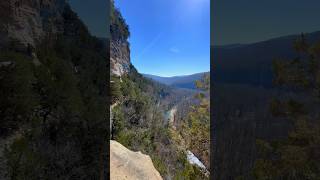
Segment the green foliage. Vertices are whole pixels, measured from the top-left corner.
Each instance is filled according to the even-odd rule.
[[[302,33],[300,37],[296,39],[293,45],[293,47],[297,52],[302,53],[306,52],[308,50],[309,46],[307,42],[306,43],[305,35]]]
[[[274,84],[279,86],[288,87],[296,89],[311,87],[309,86],[311,85],[309,81],[308,70],[303,66],[305,66],[304,62],[299,59],[301,58],[297,58],[297,59],[288,62],[284,60],[275,60],[273,63],[273,68],[275,76],[273,80]]]
[[[201,90],[208,91],[210,91],[210,74],[206,74],[208,73],[204,74],[201,80],[197,80],[195,83],[197,88]]]
[[[162,158],[156,155],[154,156],[153,156],[152,160],[153,164],[157,170],[158,170],[160,174],[167,174],[167,167],[165,163],[163,162]]]
[[[38,99],[36,95],[33,91],[32,86],[35,81],[35,78],[33,72],[33,67],[31,63],[31,59],[29,57],[19,53],[11,52],[1,52],[0,57],[1,64],[4,63],[4,64],[9,63],[9,65],[0,66],[0,91],[1,95],[0,100],[0,116],[1,120],[0,123],[1,135],[5,135],[11,132],[16,129],[21,125],[29,121],[32,114],[32,109],[36,106]]]
[[[196,82],[198,88],[204,90],[204,92],[197,93],[196,98],[201,102],[197,105],[192,106],[191,110],[188,115],[187,120],[182,126],[180,132],[187,141],[188,147],[193,151],[191,152],[195,153],[202,161],[208,168],[210,164],[210,125],[210,105],[209,98],[205,95],[210,89],[210,75],[205,75],[202,80]]]
[[[140,151],[151,156],[154,165],[163,177],[170,177],[175,176],[176,179],[206,179],[201,171],[196,167],[191,166],[186,158],[186,155],[172,142],[172,138],[168,128],[167,128],[163,122],[163,115],[159,108],[157,108],[155,100],[162,94],[162,95],[167,92],[166,88],[143,77],[132,66],[129,74],[121,77],[122,82],[115,80],[114,82],[119,83],[112,86],[116,87],[120,87],[120,93],[116,99],[119,105],[113,108],[113,119],[114,127],[120,126],[119,130],[112,130],[113,138],[126,147],[134,151]],[[204,117],[208,120],[208,115]],[[199,124],[197,127],[202,128]],[[208,129],[204,130],[208,133]],[[195,130],[193,132],[197,134]]]
[[[34,152],[30,146],[29,147],[28,141],[26,138],[22,137],[23,138],[17,138],[13,143],[10,149],[5,151],[6,158],[9,163],[8,164],[8,170],[7,174],[10,179],[36,179],[40,178],[40,171],[43,170],[45,160],[44,162],[39,155]]]
[[[111,138],[114,139],[118,139],[118,136],[122,135],[120,134],[124,129],[124,124],[125,122],[124,115],[121,108],[118,106],[112,109],[113,113],[112,111],[113,116],[112,123],[112,133]]]
[[[274,98],[271,100],[270,107],[270,111],[274,117],[278,117],[285,116],[285,112],[282,112],[284,111],[280,108],[282,104],[283,103],[279,100]]]
[[[48,33],[35,48],[35,52],[41,65],[34,65],[34,60],[30,53],[18,51],[22,45],[14,41],[6,46],[8,50],[1,50],[0,55],[0,109],[0,137],[7,138],[16,137],[12,144],[8,147],[5,154],[9,179],[100,179],[101,161],[106,151],[105,146],[109,129],[105,119],[105,115],[107,108],[106,98],[107,94],[106,84],[107,70],[106,48],[103,42],[90,35],[87,28],[68,5],[62,15],[64,24],[60,24],[64,32],[55,35]],[[5,16],[1,16],[0,21],[4,21]],[[9,9],[0,13],[6,13]]]
[[[198,168],[190,164],[189,163],[186,158],[186,154],[179,152],[178,155],[178,161],[181,165],[180,169],[175,176],[174,179],[178,180],[182,179],[187,180],[196,180],[201,179],[203,180],[210,179],[204,175]]]
[[[256,160],[253,171],[253,176],[258,180],[271,180],[273,179],[273,175],[276,171],[276,170],[270,161],[262,159],[257,159],[259,160]]]
[[[273,116],[278,117],[296,117],[305,114],[306,112],[304,105],[300,102],[296,100],[293,99],[285,100],[272,99],[271,103],[270,104],[270,110]]]
[[[320,128],[319,117],[315,117],[312,111],[307,111],[305,104],[295,99],[283,100],[273,99],[271,106],[271,110],[274,115],[280,115],[292,120],[293,126],[286,139],[275,141],[268,141],[260,140],[256,142],[259,150],[259,157],[256,161],[253,170],[253,174],[256,179],[310,179],[314,180],[319,179],[320,175],[319,170],[320,165],[319,161],[320,141]],[[274,63],[275,79],[275,84],[290,90],[302,92],[311,97],[319,98],[319,86],[318,75],[320,71],[318,64],[318,57],[320,51],[319,42],[311,46],[307,43],[303,35],[295,42],[294,47],[299,54],[299,57],[288,62],[283,61]]]
[[[128,77],[124,77],[123,79],[123,83],[121,83],[121,88],[122,94],[129,98],[130,99],[136,99],[138,98],[138,94],[139,92],[138,87],[136,87],[134,82],[129,79]]]
[[[81,179],[99,178],[101,163],[100,159],[102,155],[101,150],[104,146],[108,129],[104,115],[107,108],[106,103],[106,90],[105,86],[106,78],[106,60],[102,46],[97,46],[98,40],[88,35],[84,35],[95,43],[87,44],[88,41],[83,41],[76,38],[61,36],[56,40],[48,38],[36,48],[38,57],[41,64],[37,66],[33,65],[31,57],[13,51],[7,53],[1,52],[3,61],[12,61],[13,65],[1,67],[0,76],[2,93],[8,96],[1,96],[1,110],[2,122],[1,127],[7,130],[1,132],[12,133],[20,127],[29,131],[21,133],[23,143],[19,141],[8,148],[6,152],[8,171],[12,179],[68,179],[72,178]]]
[[[121,100],[122,96],[121,86],[119,78],[115,77],[111,77],[110,90],[111,98],[112,96],[111,103],[115,103],[117,101]]]
[[[113,121],[112,138],[133,151],[141,151],[146,154],[150,155],[156,168],[160,173],[164,177],[179,179],[207,179],[199,169],[190,165],[186,158],[186,154],[183,153],[172,140],[168,127],[164,124],[163,110],[159,102],[170,95],[170,88],[143,77],[131,64],[129,74],[121,76],[121,82],[119,77],[111,77],[111,95],[112,103],[118,104],[112,111]],[[128,26],[118,10],[114,5],[112,0],[111,13],[111,24],[110,29],[112,40],[116,41],[125,42],[130,35]],[[194,125],[193,133],[198,135],[195,129],[202,130],[202,125],[206,124],[205,129],[205,135],[202,134],[196,137],[202,136],[206,136],[206,145],[208,145],[209,139],[209,122],[208,104],[204,94],[200,94],[202,104],[200,109],[192,117]],[[203,79],[205,80],[198,83],[201,89],[209,92],[208,77]],[[196,119],[202,118],[200,125]],[[164,107],[168,109],[170,105]],[[209,154],[207,150],[205,153]]]
[[[114,2],[111,2],[111,9],[110,26],[110,31],[112,35],[111,37],[116,38],[114,39],[123,41],[127,40],[129,38],[130,34],[129,28],[125,21],[125,20],[122,16],[118,9],[115,7]]]

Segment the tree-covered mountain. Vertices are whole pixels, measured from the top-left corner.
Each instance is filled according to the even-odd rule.
[[[272,63],[275,59],[284,57],[286,58],[281,60],[294,58],[297,54],[292,47],[295,41],[300,35],[293,35],[289,36],[281,37],[260,42],[249,44],[243,44],[220,46],[211,46],[211,52],[213,56],[214,67],[213,76],[213,81],[217,83],[228,83],[247,84],[256,86],[271,87],[273,75],[272,70]],[[320,39],[320,31],[316,32],[304,34],[309,43],[312,43]]]
[[[0,23],[1,27],[0,38],[0,91],[2,95],[0,99],[0,133],[0,179],[98,179],[103,178],[106,165],[103,160],[106,156],[106,142],[108,131],[105,114],[107,107],[107,91],[106,86],[107,78],[107,56],[105,44],[97,38],[92,36],[83,22],[64,0],[49,0],[19,1],[9,0],[0,2],[1,10],[6,11],[5,16],[1,16]]]
[[[292,59],[287,61],[275,61],[273,66],[275,76],[274,80],[274,84],[280,88],[284,88],[288,91],[302,93],[304,98],[299,98],[292,96],[275,96],[270,104],[270,113],[275,117],[281,117],[288,120],[292,125],[285,137],[273,139],[261,138],[256,140],[258,152],[258,157],[255,162],[252,172],[253,176],[257,179],[318,179],[320,175],[318,169],[320,166],[319,160],[320,142],[320,137],[319,96],[320,98],[319,84],[320,62],[319,64],[320,44],[320,40],[316,42],[309,42],[303,35],[296,40],[294,48],[299,55]]]
[[[302,162],[313,153],[307,153],[302,156],[295,150],[301,150],[300,147],[295,147],[296,138],[301,138],[307,130],[314,131],[309,126],[318,126],[317,120],[319,104],[314,96],[318,91],[307,86],[315,86],[316,76],[312,73],[318,72],[318,43],[320,32],[303,35],[306,43],[301,43],[300,36],[290,36],[248,45],[241,45],[226,47],[220,53],[212,47],[214,58],[217,79],[215,79],[213,104],[218,105],[213,109],[214,125],[214,155],[213,168],[214,178],[223,180],[236,179],[306,179],[306,176],[313,177],[313,162],[309,164],[308,170],[304,171]],[[300,119],[303,115],[302,121],[307,120],[306,124],[297,125],[296,119]],[[259,76],[259,67],[266,70],[261,71],[261,80]],[[314,138],[317,134],[309,134]],[[297,161],[292,157],[299,157]],[[289,152],[288,156],[283,152]]]
[[[143,76],[164,84],[174,87],[179,88],[192,89],[196,89],[196,86],[195,81],[200,80],[202,79],[204,75],[209,74],[211,74],[208,72],[204,72],[202,73],[198,73],[190,75],[180,76],[164,77],[152,75],[147,74],[143,74]]]

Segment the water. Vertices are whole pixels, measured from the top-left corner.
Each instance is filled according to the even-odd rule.
[[[190,151],[188,149],[187,154],[187,160],[188,160],[190,164],[194,165],[194,164],[201,168],[202,169],[206,169],[205,165]]]

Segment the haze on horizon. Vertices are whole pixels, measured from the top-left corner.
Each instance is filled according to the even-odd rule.
[[[266,1],[246,0],[241,1],[237,0],[213,0],[211,11],[212,15],[211,22],[211,33],[213,34],[211,37],[211,45],[245,44],[253,43],[279,37],[303,33],[308,33],[318,31],[320,30],[320,23],[318,19],[320,16],[319,6],[320,8],[320,0],[308,0],[308,2],[297,0],[270,0]]]
[[[166,78],[181,77],[185,77],[197,74],[201,74],[206,73],[211,71],[204,71],[202,72],[198,72],[190,74],[183,74],[179,75],[167,76],[161,76],[152,74],[148,74],[146,75],[150,75]],[[143,73],[141,74],[145,74],[147,73]]]

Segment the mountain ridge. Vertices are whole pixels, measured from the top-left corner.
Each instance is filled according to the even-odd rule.
[[[259,44],[260,43],[267,42],[280,39],[295,39],[301,35],[301,34],[297,34],[282,35],[284,36],[273,37],[266,39],[258,41],[251,42],[247,43],[235,43],[219,45],[210,45],[216,48],[220,48],[241,47],[249,45]],[[316,31],[305,33],[302,34],[308,35],[318,35],[316,34],[320,33],[320,29],[319,31]]]
[[[268,87],[268,88],[272,87],[272,81],[273,77],[272,72],[272,63],[275,58],[284,60],[294,58],[297,54],[293,49],[293,44],[296,39],[300,37],[299,35],[290,35],[288,36],[284,36],[250,44],[246,44],[234,46],[232,44],[231,47],[227,45],[223,46],[211,46],[211,52],[214,62],[213,80],[217,83],[232,83],[245,84],[257,86]],[[316,31],[312,33],[306,33],[305,36],[307,43],[313,43],[320,39],[320,31]]]
[[[200,80],[205,74],[209,74],[211,72],[199,72],[201,73],[197,73],[189,75],[182,75],[178,76],[164,77],[155,75],[147,74],[142,74],[144,77],[149,78],[160,83],[178,88],[195,89],[196,89],[195,82],[196,80]]]

